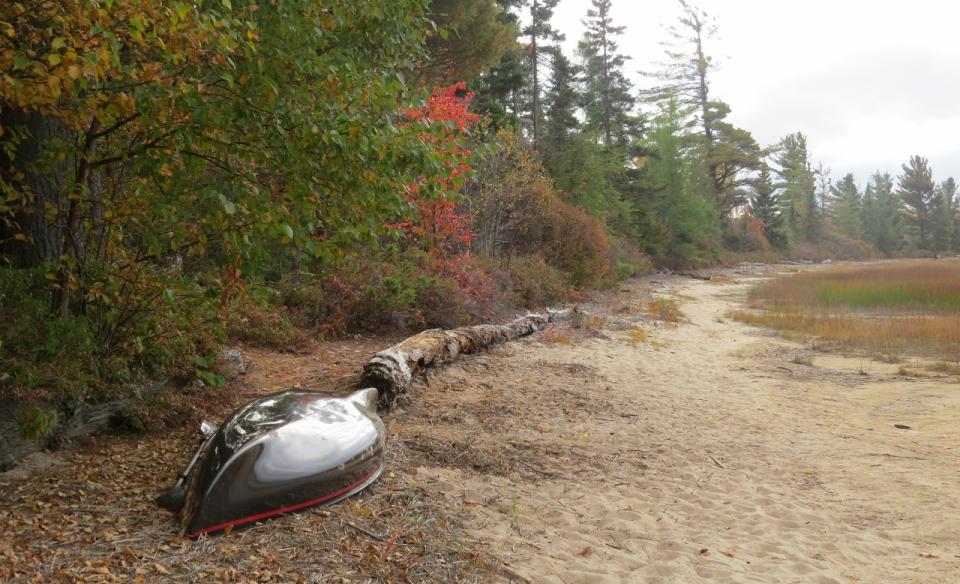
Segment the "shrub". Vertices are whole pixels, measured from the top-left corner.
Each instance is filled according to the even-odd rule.
[[[764,233],[765,223],[760,219],[749,214],[731,221],[729,228],[723,235],[723,242],[726,249],[737,252],[749,252],[766,251],[770,249],[770,243]]]
[[[365,258],[355,258],[349,263],[302,283],[286,283],[281,286],[280,301],[291,313],[295,322],[315,330],[322,336],[335,337],[354,331],[380,332],[385,329],[404,330],[431,326],[449,328],[488,318],[495,288],[484,267],[469,256],[460,256],[443,261],[426,253],[411,249],[403,251],[392,250]]]
[[[549,262],[567,274],[570,282],[573,286],[583,289],[595,288],[601,284],[610,272],[610,246],[604,227],[599,221],[580,208],[557,199],[547,211],[547,232],[544,252]]]
[[[568,278],[558,269],[546,263],[543,257],[538,255],[522,255],[507,258],[499,262],[488,261],[488,270],[501,287],[501,294],[512,304],[531,309],[547,306],[571,297],[573,292],[568,282]]]
[[[610,265],[614,268],[616,279],[621,280],[652,272],[654,268],[650,258],[637,247],[620,238],[610,238]]]
[[[221,337],[215,300],[187,281],[165,283],[166,294],[144,295],[135,280],[119,287],[120,292],[102,288],[88,292],[88,310],[82,314],[64,317],[50,314],[47,270],[0,268],[0,372],[0,389],[30,401],[82,401],[104,397],[124,384],[146,376],[178,375],[192,370],[196,356],[213,353]]]

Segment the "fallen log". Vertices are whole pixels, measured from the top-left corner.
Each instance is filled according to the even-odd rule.
[[[712,274],[705,274],[689,271],[683,272],[678,272],[679,275],[686,276],[694,279],[706,281],[710,281],[712,278]]]
[[[549,311],[545,314],[531,313],[504,325],[485,324],[448,330],[436,329],[424,331],[377,353],[364,365],[360,387],[376,387],[380,395],[380,406],[390,408],[399,396],[407,392],[416,375],[425,369],[453,361],[461,354],[473,353],[488,347],[527,336],[544,328],[550,322],[568,317],[577,311],[572,310]]]

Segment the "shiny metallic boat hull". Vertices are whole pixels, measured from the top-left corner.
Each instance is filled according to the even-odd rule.
[[[191,466],[182,476],[183,486],[158,499],[158,503],[168,507],[179,507],[184,531],[190,537],[224,531],[316,505],[332,504],[369,486],[382,473],[385,438],[385,429],[375,409],[378,396],[376,389],[363,389],[340,399],[309,391],[293,390],[265,396],[247,404],[235,412],[201,444]]]

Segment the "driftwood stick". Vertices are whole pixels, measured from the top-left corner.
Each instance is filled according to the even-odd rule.
[[[545,314],[531,313],[504,325],[485,324],[448,330],[435,329],[424,331],[375,354],[364,366],[360,386],[375,387],[380,391],[380,403],[385,407],[391,407],[398,396],[406,393],[417,374],[428,368],[453,361],[461,354],[473,353],[488,347],[527,336],[544,328],[551,322],[569,317],[575,311],[571,310],[550,311]]]

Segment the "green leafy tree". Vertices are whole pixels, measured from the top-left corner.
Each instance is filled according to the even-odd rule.
[[[623,161],[616,157],[611,156],[598,145],[595,138],[589,134],[579,133],[571,136],[567,141],[564,149],[550,157],[550,173],[557,188],[566,199],[581,207],[590,214],[606,222],[623,223],[630,211],[616,186],[617,177],[623,172]]]
[[[600,135],[605,145],[623,147],[631,143],[639,129],[638,120],[634,113],[635,101],[632,92],[632,85],[623,72],[628,57],[618,53],[617,37],[623,34],[625,27],[614,25],[611,14],[612,0],[592,0],[592,8],[588,9],[584,22],[585,28],[584,35],[577,48],[583,61],[584,79],[583,96],[587,127]]]
[[[444,158],[423,136],[438,130],[401,113],[422,98],[409,87],[430,29],[426,0],[264,3],[245,0],[209,3],[139,1],[113,2],[111,9],[87,0],[43,2],[25,11],[20,3],[0,3],[0,104],[3,148],[0,157],[0,261],[22,268],[36,267],[49,275],[46,286],[34,285],[30,294],[51,296],[49,313],[38,316],[37,325],[81,330],[95,357],[90,367],[123,369],[114,360],[144,364],[153,345],[181,346],[193,325],[181,309],[214,299],[204,318],[227,308],[242,292],[244,278],[270,262],[290,272],[300,256],[333,263],[379,241],[391,232],[385,225],[411,214],[404,190],[418,179],[448,172]]]
[[[910,158],[907,164],[902,165],[902,173],[898,178],[898,194],[903,204],[903,214],[907,225],[916,239],[917,246],[922,249],[930,249],[931,227],[931,208],[935,191],[935,186],[928,160],[920,156],[916,155]]]
[[[863,198],[863,221],[864,239],[886,255],[891,256],[898,250],[902,242],[901,205],[899,198],[894,191],[894,182],[890,174],[877,172],[872,175],[865,188]]]
[[[763,233],[769,243],[776,248],[783,249],[787,246],[787,239],[784,230],[784,221],[783,210],[779,200],[778,191],[773,184],[769,168],[765,164],[757,177],[752,180],[752,193],[749,200],[750,213],[755,217],[763,221],[764,226]]]
[[[830,187],[829,209],[832,214],[833,223],[842,234],[852,239],[859,240],[863,238],[862,205],[862,197],[852,173],[848,173],[836,184]]]

